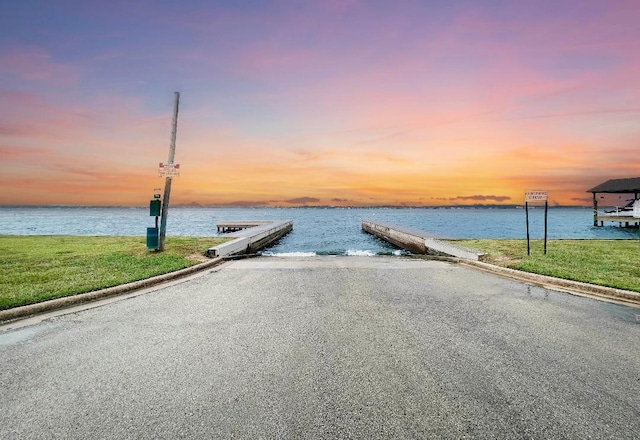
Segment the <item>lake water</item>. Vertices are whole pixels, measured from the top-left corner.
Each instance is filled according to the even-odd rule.
[[[423,230],[447,238],[526,238],[525,209],[469,208],[222,208],[171,208],[167,220],[167,236],[217,236],[216,223],[222,221],[245,220],[294,220],[294,231],[264,253],[287,254],[368,255],[393,253],[393,247],[361,231],[361,220],[382,221]],[[155,226],[147,207],[0,207],[0,234],[27,235],[112,235],[145,236],[147,227]],[[550,208],[548,214],[548,235],[550,239],[567,238],[629,239],[638,237],[638,230],[620,228],[616,226],[593,227],[592,208]],[[544,208],[529,209],[531,239],[544,238]]]

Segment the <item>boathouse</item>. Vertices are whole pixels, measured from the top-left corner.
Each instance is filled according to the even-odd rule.
[[[596,186],[587,191],[593,193],[593,221],[594,226],[598,226],[598,221],[602,227],[605,221],[618,222],[622,227],[623,223],[627,227],[633,225],[637,227],[640,223],[640,218],[633,217],[633,208],[629,206],[621,208],[617,207],[608,211],[598,211],[598,194],[626,194],[633,195],[633,201],[637,200],[640,193],[640,177],[633,178],[611,179]]]

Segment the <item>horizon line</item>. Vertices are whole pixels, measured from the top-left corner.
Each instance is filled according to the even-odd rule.
[[[265,208],[288,209],[311,208],[364,208],[368,209],[377,208],[454,208],[509,208],[520,207],[524,208],[525,204],[457,204],[449,205],[445,204],[441,205],[395,205],[391,204],[377,205],[296,205],[250,205],[208,204],[178,203],[169,206],[173,208]],[[0,208],[85,208],[147,208],[148,204],[136,205],[93,205],[71,204],[0,204]],[[592,205],[574,205],[548,204],[548,208],[592,208]],[[530,205],[528,207],[533,208],[543,207],[544,204]]]

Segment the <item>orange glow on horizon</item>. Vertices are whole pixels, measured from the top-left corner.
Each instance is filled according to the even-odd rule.
[[[146,205],[155,187],[164,185],[155,167],[167,157],[174,90],[181,93],[175,161],[181,164],[181,176],[174,181],[171,200],[173,204],[297,206],[333,205],[337,206],[522,204],[525,190],[548,189],[552,205],[591,205],[588,189],[608,179],[640,176],[640,62],[635,56],[640,38],[640,10],[629,2],[610,4],[589,0],[565,11],[549,0],[522,5],[465,0],[453,7],[445,2],[436,6],[415,2],[399,5],[393,15],[376,3],[348,2],[340,6],[314,1],[293,10],[272,5],[259,8],[228,4],[212,8],[188,1],[178,10],[159,5],[152,10],[127,4],[117,11],[94,4],[78,10],[46,4],[37,12],[51,17],[46,23],[28,19],[36,12],[18,2],[8,5],[8,15],[25,19],[7,22],[0,55],[0,205]],[[114,29],[113,39],[104,39],[103,29]],[[172,46],[158,46],[171,37]],[[95,29],[78,23],[95,22]],[[166,31],[168,20],[176,26]]]

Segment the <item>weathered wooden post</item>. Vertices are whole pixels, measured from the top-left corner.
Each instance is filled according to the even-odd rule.
[[[166,174],[161,215],[161,221],[159,235],[159,251],[163,251],[165,247],[166,231],[167,218],[170,194],[171,190],[172,176],[175,175],[176,171],[179,166],[174,165],[175,150],[175,146],[177,131],[177,122],[180,93],[175,91],[175,101],[172,124],[171,138],[168,159],[167,163],[163,165],[165,176]]]

